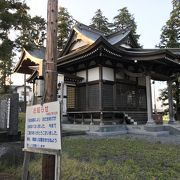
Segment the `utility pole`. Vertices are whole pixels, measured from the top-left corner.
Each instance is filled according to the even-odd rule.
[[[26,83],[26,74],[24,74],[24,108],[23,106],[24,110],[23,112],[26,112],[26,105],[27,97],[26,99],[27,94]]]
[[[57,65],[57,25],[58,5],[58,0],[48,0],[47,13],[47,41],[46,46],[45,65],[44,63],[45,69],[44,75],[45,77],[45,92],[44,90],[45,96],[45,102],[52,102],[57,100]],[[42,163],[42,179],[45,180],[54,180],[55,166],[55,156],[53,155],[45,155],[44,153]]]

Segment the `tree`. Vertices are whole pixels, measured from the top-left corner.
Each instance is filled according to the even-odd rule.
[[[8,91],[8,85],[11,84],[10,79],[7,78],[9,77],[11,73],[12,62],[13,50],[12,52],[13,48],[13,42],[7,38],[4,38],[0,46],[0,93],[3,93]]]
[[[74,23],[73,24],[73,19],[71,15],[69,13],[66,8],[62,7],[60,7],[58,13],[58,30],[57,34],[58,38],[58,49],[60,50],[64,48],[62,47],[64,47],[69,35],[71,31],[71,29]]]
[[[0,87],[1,93],[3,92],[7,92],[7,83],[8,77],[11,73],[12,62],[13,54],[14,56],[13,50],[16,45],[12,39],[12,32],[16,31],[21,25],[21,21],[23,16],[27,14],[27,10],[29,9],[25,3],[19,0],[1,0],[0,3]]]
[[[46,22],[44,18],[38,16],[32,17],[29,15],[23,18],[26,19],[22,25],[23,26],[19,29],[20,31],[20,36],[16,39],[17,49],[19,46],[19,48],[23,47],[26,49],[32,49],[35,47],[37,47],[44,46],[44,42],[46,38]]]
[[[107,18],[104,16],[103,15],[101,10],[100,9],[96,9],[98,10],[96,11],[94,16],[91,20],[91,22],[90,26],[103,32],[106,34],[110,33],[110,31],[109,27],[110,23],[109,23]]]
[[[176,2],[175,4],[175,0],[173,0],[173,9],[170,15],[170,17],[169,19],[164,26],[163,26],[161,31],[162,31],[160,38],[160,42],[158,46],[158,47],[163,48],[180,48],[180,3]]]
[[[8,82],[8,77],[10,76],[12,69],[13,58],[15,55],[15,50],[19,49],[22,47],[33,47],[34,45],[33,41],[38,41],[39,45],[42,45],[42,43],[44,35],[39,33],[44,32],[45,28],[45,21],[43,18],[37,17],[31,18],[31,17],[28,13],[29,8],[24,1],[25,0],[1,0],[0,3],[0,92],[5,94],[8,90],[8,86],[7,85],[11,82]]]
[[[160,38],[160,42],[158,46],[160,48],[180,48],[180,2],[176,0],[173,0],[172,2],[173,8],[172,12],[170,14],[170,18],[162,28],[162,32]],[[180,98],[179,93],[180,95],[180,88],[179,90],[180,84],[179,79],[180,75],[177,75],[174,81],[175,82],[173,86],[173,97],[175,102],[176,102],[175,106],[176,112],[176,119],[179,120],[180,120]],[[167,93],[167,88],[163,90],[159,98],[163,100],[163,103],[166,99],[167,101],[167,96],[165,96]]]
[[[138,42],[138,40],[140,36],[136,32],[137,26],[135,20],[135,19],[132,14],[130,14],[127,8],[128,7],[124,7],[124,8],[118,10],[118,15],[117,15],[113,18],[113,22],[112,25],[113,31],[117,32],[117,31],[121,30],[125,30],[127,29],[131,30],[134,35],[135,38]]]

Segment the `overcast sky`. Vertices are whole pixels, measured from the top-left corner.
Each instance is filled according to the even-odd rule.
[[[118,12],[117,10],[122,8],[127,7],[130,13],[134,15],[137,25],[137,33],[141,35],[140,40],[141,45],[145,48],[154,48],[157,43],[158,45],[162,27],[166,22],[169,18],[170,12],[172,9],[171,0],[88,0],[90,1],[84,0],[59,0],[59,6],[62,6],[68,9],[68,12],[77,20],[89,26],[90,21],[94,14],[97,9],[101,9],[103,13],[109,20],[111,22],[114,16],[116,16]],[[47,17],[47,0],[25,0],[30,8],[31,15],[37,15],[41,16],[45,18]]]

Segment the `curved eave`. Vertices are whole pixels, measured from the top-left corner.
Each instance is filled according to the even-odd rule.
[[[72,60],[75,61],[76,58],[84,56],[88,53],[89,53],[97,49],[97,47],[99,47],[101,43],[104,43],[102,42],[106,43],[107,41],[103,39],[105,38],[101,37],[99,39],[98,37],[98,41],[97,39],[93,44],[78,51],[75,51],[69,54],[63,56],[59,58],[58,59],[57,63],[58,65],[62,64],[67,63]]]
[[[128,53],[124,58],[128,59],[129,60],[137,61],[138,62],[142,62],[157,63],[172,66],[176,66],[180,67],[180,57],[178,57],[170,52],[168,51],[156,51],[143,53],[139,52],[132,52],[132,51]]]
[[[176,59],[180,59],[180,55],[177,54],[172,52],[171,49],[147,49],[135,48],[129,49],[125,48],[125,50],[129,52],[129,54],[134,56],[139,55],[145,56],[148,55],[158,55],[162,54],[160,55],[164,54],[168,55],[175,59],[178,58]]]
[[[91,45],[85,48],[78,51],[76,51],[67,55],[60,57],[57,62],[57,66],[59,66],[71,63],[75,63],[81,59],[83,59],[91,56],[99,52],[99,53],[103,51],[103,49],[108,49],[113,53],[117,55],[119,57],[121,57],[121,54],[124,52],[120,50],[119,51],[114,47],[105,39],[101,36]]]
[[[23,50],[23,51],[20,59],[13,71],[15,73],[31,74],[33,74],[34,70],[29,68],[29,66],[33,66],[37,65],[35,66],[42,64],[43,59],[38,58],[33,56],[24,49]]]
[[[157,50],[149,51],[145,52],[143,49],[140,51],[128,51],[128,49],[120,48],[118,48],[118,49],[110,44],[107,40],[102,37],[100,37],[97,41],[88,47],[80,50],[76,52],[71,53],[62,57],[58,59],[58,66],[60,66],[66,64],[72,63],[91,55],[96,52],[100,49],[103,48],[113,56],[116,56],[117,58],[121,57],[126,60],[130,62],[131,61],[132,62],[136,60],[138,62],[143,62],[158,64],[163,65],[167,65],[171,67],[177,67],[177,65],[179,69],[180,63],[179,65],[180,59],[180,57],[167,50]]]
[[[25,52],[23,48],[23,51],[21,55],[20,59],[13,70],[14,73],[17,73],[15,72],[20,73],[21,70],[20,69],[23,62],[24,56],[25,56]]]
[[[35,70],[32,74],[27,80],[26,78],[26,82],[30,83],[34,83],[33,82],[36,78],[38,76],[38,72]]]

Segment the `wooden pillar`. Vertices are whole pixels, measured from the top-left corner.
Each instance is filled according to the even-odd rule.
[[[84,114],[82,112],[82,120],[81,124],[84,124]]]
[[[76,114],[74,114],[74,120],[73,124],[76,124]]]
[[[45,102],[52,102],[57,100],[56,94],[57,94],[57,48],[57,25],[58,5],[58,0],[48,0],[47,13],[47,41],[46,45],[45,64]],[[53,155],[48,155],[44,154],[43,156],[42,165],[42,179],[45,180],[52,180],[56,177],[54,175],[55,173],[55,156]]]
[[[113,109],[116,110],[117,110],[116,96],[117,85],[116,76],[116,69],[114,69],[114,79],[113,92],[113,107],[114,105]]]
[[[103,112],[100,112],[100,125],[104,125],[103,120]]]
[[[155,124],[154,123],[154,122],[152,114],[152,99],[151,84],[151,79],[150,75],[146,75],[146,90],[147,104],[147,110],[148,116],[147,125]]]
[[[100,125],[103,125],[103,114],[102,116],[103,112],[102,113],[103,109],[103,69],[101,64],[99,67],[99,103],[100,117]]]
[[[172,88],[172,81],[168,81],[167,83],[168,87],[168,96],[169,110],[169,122],[167,122],[171,124],[175,122],[174,117],[173,107],[173,103]]]
[[[85,108],[87,112],[89,108],[88,103],[89,103],[88,100],[88,78],[89,80],[88,75],[88,65],[86,65],[86,108]]]
[[[93,113],[91,113],[91,121],[90,125],[94,125],[93,118]]]
[[[22,112],[26,112],[26,108],[27,98],[26,96],[27,94],[26,90],[27,92],[26,85],[26,74],[24,74],[24,111]]]
[[[102,100],[103,96],[102,94],[103,92],[103,88],[102,90],[103,86],[103,79],[102,75],[103,77],[102,67],[100,64],[99,71],[99,110],[102,111],[103,109],[103,103],[102,102],[103,98]]]

